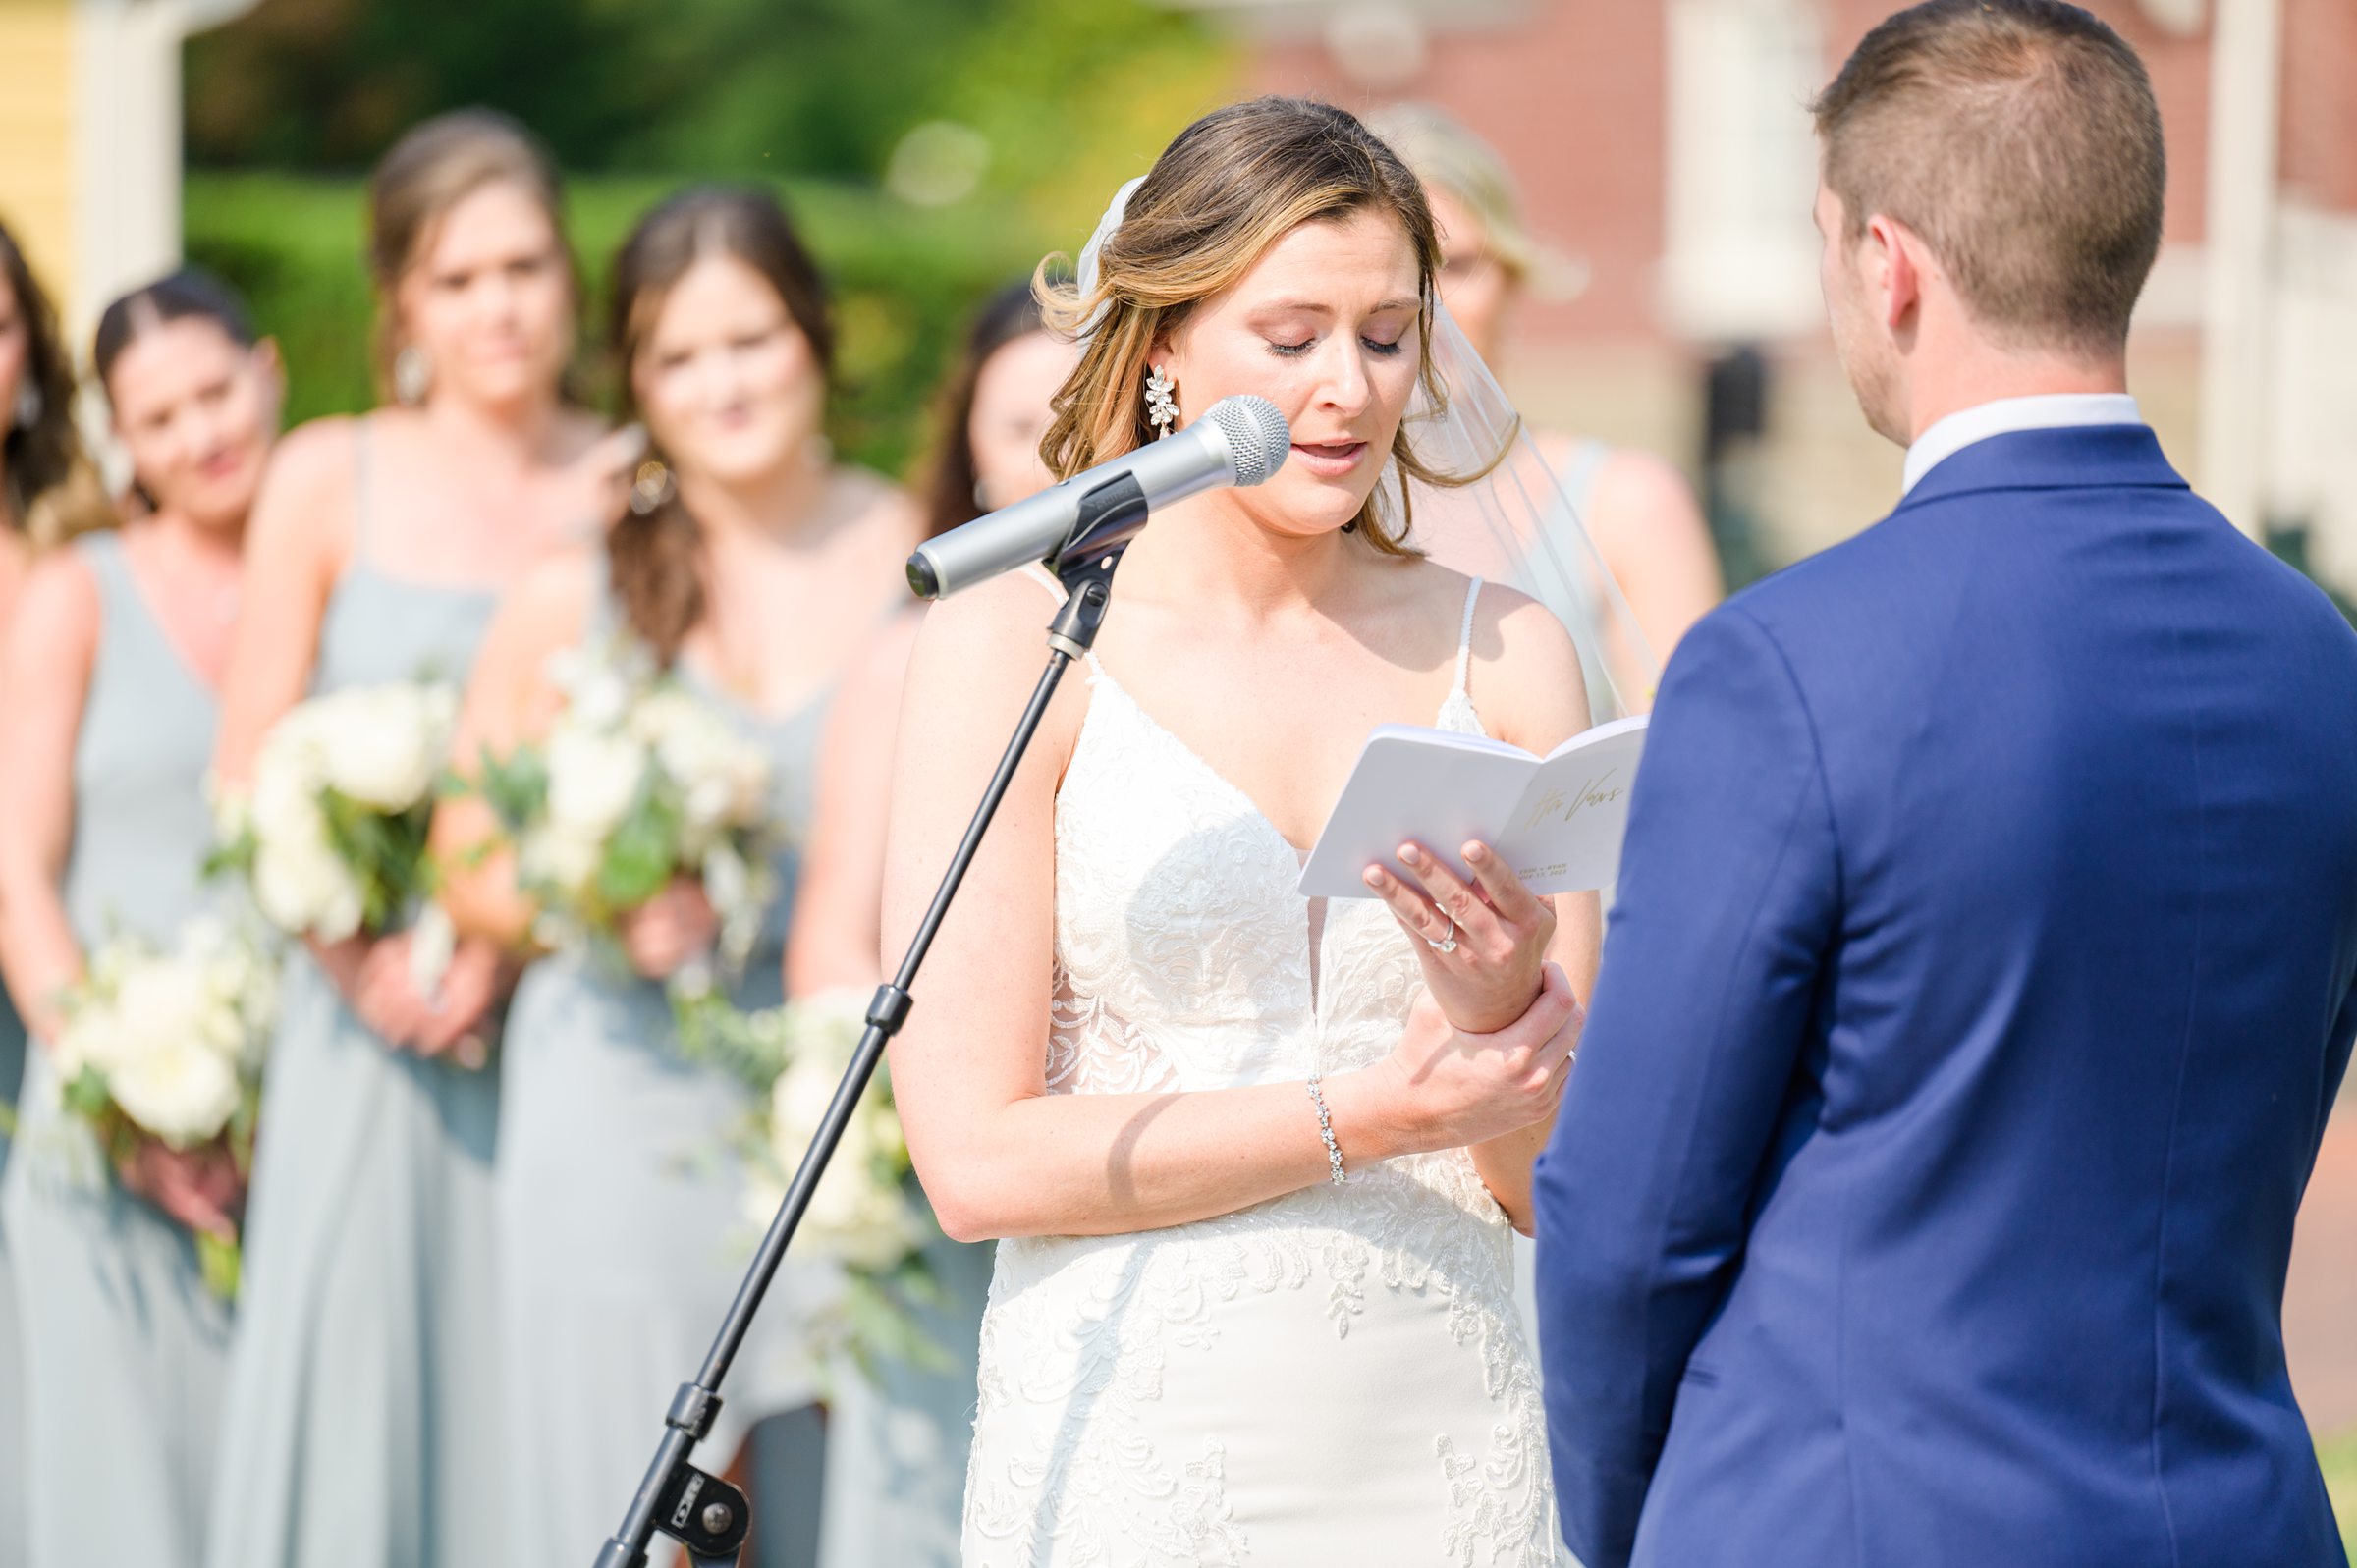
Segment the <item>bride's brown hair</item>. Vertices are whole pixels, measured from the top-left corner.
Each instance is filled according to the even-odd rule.
[[[1396,153],[1346,111],[1316,101],[1271,96],[1233,105],[1199,119],[1174,138],[1132,194],[1123,220],[1100,247],[1095,286],[1085,294],[1063,277],[1061,256],[1042,263],[1033,284],[1050,327],[1070,335],[1088,334],[1081,360],[1051,403],[1055,415],[1041,443],[1042,461],[1062,479],[1139,447],[1152,438],[1142,392],[1155,343],[1179,327],[1198,305],[1236,283],[1275,242],[1303,222],[1340,220],[1366,210],[1388,214],[1401,225],[1416,254],[1422,309],[1417,321],[1422,388],[1437,410],[1445,394],[1432,368],[1431,334],[1441,254],[1438,232],[1421,185]],[[1354,529],[1381,553],[1407,556],[1405,496],[1398,493],[1397,532],[1377,511],[1377,489],[1353,520]],[[1391,450],[1400,473],[1444,487],[1467,479],[1431,470],[1410,451],[1404,419]]]

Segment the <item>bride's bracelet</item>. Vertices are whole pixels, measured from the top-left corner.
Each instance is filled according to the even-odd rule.
[[[1322,1092],[1320,1076],[1314,1073],[1306,1080],[1306,1087],[1315,1107],[1320,1133],[1329,1161],[1331,1184],[1343,1185],[1345,1178],[1343,1159],[1332,1128],[1330,1111]]]

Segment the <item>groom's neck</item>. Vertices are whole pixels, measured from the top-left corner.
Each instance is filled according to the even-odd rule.
[[[1950,414],[2003,399],[2046,395],[2126,393],[2127,379],[2124,353],[2092,356],[2008,349],[1983,342],[1955,345],[1948,352],[1913,357],[1906,367],[1907,428],[1910,442]]]

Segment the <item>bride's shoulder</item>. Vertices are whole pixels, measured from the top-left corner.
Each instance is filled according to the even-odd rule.
[[[1485,579],[1473,599],[1466,645],[1469,658],[1466,685],[1493,735],[1544,752],[1588,725],[1586,686],[1579,651],[1569,631],[1547,606],[1508,584]],[[1446,572],[1460,610],[1471,590],[1471,578],[1436,566],[1433,570]]]
[[[1575,670],[1579,659],[1568,632],[1551,611],[1529,595],[1507,583],[1484,577],[1476,594],[1472,576],[1424,558],[1403,564],[1402,582],[1418,618],[1435,625],[1446,624],[1453,638],[1468,631],[1464,615],[1470,602],[1470,650],[1475,669],[1492,667],[1537,677],[1558,670],[1565,660]]]
[[[903,717],[918,713],[927,727],[951,726],[962,730],[976,725],[993,734],[993,747],[1004,742],[1005,725],[1019,711],[1039,680],[1047,654],[1046,631],[1065,596],[1061,586],[1031,569],[1002,575],[927,606],[909,657]],[[1084,681],[1067,678],[1053,701],[1036,748],[1044,755],[1067,756],[1086,702]]]
[[[978,678],[1011,670],[1023,671],[1026,681],[1035,675],[1045,654],[1044,631],[1066,596],[1062,586],[1043,573],[1028,568],[1006,573],[927,605],[917,636],[915,658],[920,662],[970,669]]]

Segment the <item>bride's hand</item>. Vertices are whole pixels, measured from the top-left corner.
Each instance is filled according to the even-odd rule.
[[[1398,857],[1422,886],[1408,885],[1382,865],[1367,868],[1365,884],[1381,896],[1412,939],[1430,994],[1453,1024],[1471,1033],[1499,1031],[1525,1013],[1539,990],[1541,967],[1557,927],[1552,903],[1531,893],[1489,845],[1472,840],[1461,851],[1477,882],[1469,887],[1442,859],[1414,841],[1401,846]]]
[[[1358,1126],[1369,1129],[1359,1142],[1379,1159],[1391,1154],[1471,1146],[1538,1122],[1553,1113],[1562,1093],[1585,1014],[1562,969],[1551,963],[1543,965],[1540,995],[1518,1018],[1495,1033],[1477,1034],[1453,1028],[1430,997],[1419,998],[1391,1055],[1329,1089],[1338,1115],[1358,1125],[1347,1129],[1338,1118],[1337,1132],[1347,1157]]]

